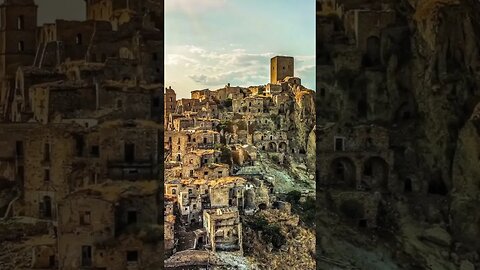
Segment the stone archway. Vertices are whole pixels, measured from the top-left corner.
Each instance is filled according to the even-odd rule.
[[[330,168],[330,175],[331,181],[335,184],[345,185],[352,188],[356,188],[356,167],[354,163],[350,158],[344,157],[334,159],[331,163]]]
[[[365,161],[363,165],[362,176],[362,184],[369,188],[373,188],[377,189],[379,188],[383,189],[388,187],[389,166],[387,162],[383,158],[379,157],[371,157]]]
[[[446,184],[444,181],[440,171],[435,171],[431,176],[429,181],[428,184],[428,193],[431,194],[441,195],[444,196],[448,194],[448,189]]]
[[[277,152],[277,144],[274,142],[269,142],[268,145],[268,151],[273,152]]]
[[[283,142],[280,142],[278,147],[278,151],[281,152],[286,152],[288,151],[288,147],[287,143]]]
[[[381,50],[380,42],[380,38],[376,36],[371,36],[367,38],[366,43],[366,51],[363,60],[363,65],[367,67],[377,66],[377,65],[381,64],[380,54]]]

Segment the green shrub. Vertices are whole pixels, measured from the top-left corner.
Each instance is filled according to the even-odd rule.
[[[294,190],[287,193],[286,198],[287,202],[290,202],[292,204],[298,203],[301,197],[301,192],[296,190]]]
[[[262,240],[267,243],[271,243],[275,249],[279,249],[283,245],[286,243],[286,237],[281,233],[280,229],[277,225],[273,224],[269,224],[268,221],[261,217],[255,217],[248,221],[247,223],[249,227],[256,231],[262,231]]]

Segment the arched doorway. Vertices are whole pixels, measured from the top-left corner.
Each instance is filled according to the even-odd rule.
[[[448,194],[448,189],[441,175],[441,172],[437,171],[432,175],[430,180],[428,184],[428,193],[431,194],[441,195],[444,196]]]
[[[333,160],[331,164],[331,168],[330,176],[331,180],[335,184],[345,185],[352,188],[356,187],[356,178],[355,174],[356,168],[354,162],[350,159],[346,157],[342,157]]]
[[[362,184],[369,188],[376,188],[374,189],[383,188],[387,188],[388,184],[389,167],[387,162],[383,158],[379,157],[372,157],[365,161],[363,168],[362,175]]]
[[[268,145],[268,150],[272,152],[276,152],[277,150],[277,146],[275,142],[270,142]]]
[[[260,203],[258,206],[259,209],[262,210],[266,210],[267,209],[267,205],[264,203]]]
[[[279,145],[279,152],[286,152],[288,151],[288,147],[286,143],[285,142],[281,142]]]
[[[365,67],[369,67],[376,66],[381,64],[380,53],[381,49],[380,45],[380,41],[379,37],[375,36],[369,36],[366,42],[366,53],[364,56],[363,60],[363,64]]]

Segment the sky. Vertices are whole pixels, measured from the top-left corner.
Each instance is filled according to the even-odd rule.
[[[55,21],[55,19],[80,20],[85,20],[86,16],[86,8],[84,0],[36,0],[35,2],[38,6],[38,24],[42,25],[45,23],[51,23]]]
[[[315,0],[165,0],[165,85],[173,88],[179,97],[189,97],[192,90],[208,88],[214,90],[223,87],[228,83],[234,86],[240,86],[263,85],[269,82],[269,72],[270,58],[276,55],[286,55],[295,57],[295,76],[300,77],[304,86],[314,90],[315,82]]]

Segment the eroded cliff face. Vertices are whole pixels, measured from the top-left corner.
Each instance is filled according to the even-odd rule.
[[[480,100],[480,2],[465,0],[407,0],[394,2],[382,1],[388,8],[371,7],[372,17],[395,13],[395,22],[383,25],[378,42],[379,55],[355,48],[348,33],[348,28],[342,20],[349,8],[356,9],[359,2],[366,8],[369,1],[344,1],[336,1],[343,6],[343,14],[322,15],[318,58],[319,63],[317,93],[319,116],[317,125],[333,122],[344,127],[355,126],[363,124],[383,126],[389,130],[390,148],[394,153],[394,163],[389,165],[388,190],[382,192],[377,214],[378,228],[367,231],[386,245],[392,244],[399,250],[394,254],[376,250],[373,254],[383,254],[400,269],[456,269],[469,263],[479,265],[478,250],[480,246],[480,215],[477,208],[480,204],[480,167],[478,163],[480,155],[479,109],[474,110]],[[342,235],[332,241],[352,243],[357,237],[347,240]],[[333,38],[328,33],[326,25],[332,25]],[[369,28],[359,20],[359,29]],[[343,218],[340,210],[329,210]],[[329,232],[336,236],[335,230],[325,229],[324,233]],[[325,189],[328,197],[333,187]],[[367,250],[371,243],[357,250]],[[379,266],[369,266],[373,269],[383,269]]]
[[[475,208],[478,203],[479,188],[478,181],[479,172],[478,159],[479,135],[477,131],[478,110],[473,110],[479,101],[480,85],[479,27],[480,7],[478,1],[440,1],[409,1],[409,6],[413,12],[413,17],[407,17],[414,29],[412,41],[412,87],[419,114],[416,146],[416,151],[419,155],[419,160],[424,162],[426,168],[423,173],[427,176],[428,192],[448,196],[450,203],[450,211],[444,221],[454,239],[463,249],[473,251],[479,248],[480,230],[479,216]],[[443,191],[442,181],[446,187]]]
[[[472,116],[460,131],[457,143],[457,147],[453,161],[452,170],[453,187],[451,208],[452,222],[452,229],[454,234],[458,239],[462,243],[469,249],[475,250],[479,248],[480,244],[478,240],[480,239],[480,213],[477,208],[480,204],[480,168],[478,164],[480,153],[480,108],[478,105]]]

